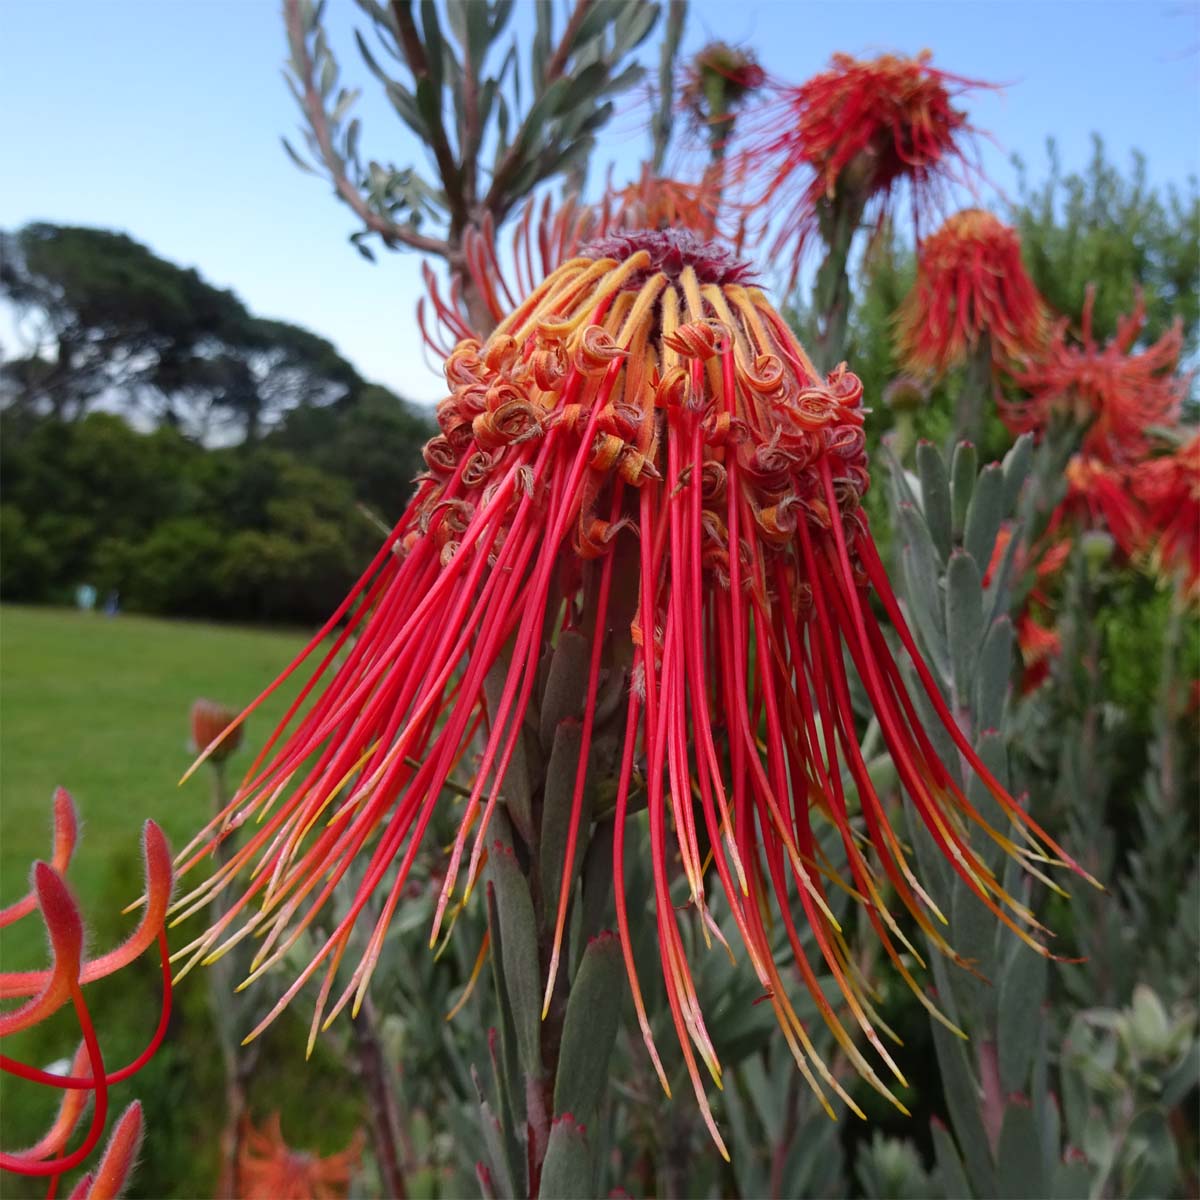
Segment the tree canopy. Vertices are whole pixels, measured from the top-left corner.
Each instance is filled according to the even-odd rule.
[[[0,233],[0,293],[12,303],[29,346],[22,356],[0,366],[0,381],[8,406],[74,421],[100,403],[151,424],[165,423],[194,438],[256,442],[291,410],[350,401],[368,385],[329,341],[295,324],[253,315],[233,292],[210,285],[195,269],[176,266],[125,234],[101,229],[34,223],[14,233]]]

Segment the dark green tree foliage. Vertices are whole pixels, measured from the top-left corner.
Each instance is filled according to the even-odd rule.
[[[268,445],[289,451],[321,470],[350,482],[356,498],[389,525],[398,518],[411,493],[414,477],[425,467],[419,450],[433,432],[432,420],[418,410],[399,401],[387,388],[369,384],[349,402],[330,406],[302,405],[294,409],[268,440]]]
[[[166,427],[150,434],[137,433],[119,416],[95,412],[76,422],[26,418],[11,411],[0,418],[0,465],[5,483],[0,528],[4,544],[0,592],[5,600],[66,601],[76,584],[89,581],[103,592],[116,588],[125,607],[162,614],[311,623],[325,619],[373,553],[379,535],[356,509],[352,484],[300,461],[296,455],[264,446],[206,450]]]
[[[5,372],[19,403],[47,402],[56,417],[76,418],[105,391],[150,386],[160,365],[199,353],[208,341],[225,337],[247,314],[232,293],[211,287],[193,270],[175,267],[125,235],[104,230],[37,223],[12,234],[0,234],[0,292],[12,302],[37,341],[33,353]],[[168,403],[164,412],[169,418],[175,411]]]
[[[100,402],[154,423],[166,423],[194,437],[254,442],[297,406],[321,406],[354,397],[367,385],[330,342],[294,324],[254,316],[233,293],[213,287],[194,270],[177,267],[125,235],[104,230],[33,223],[14,234],[0,234],[0,293],[12,302],[33,348],[23,357],[0,367],[0,382],[7,405],[72,421]]]
[[[1135,152],[1128,173],[1108,160],[1100,136],[1094,138],[1092,159],[1083,171],[1065,173],[1054,141],[1048,141],[1049,174],[1043,183],[1031,183],[1026,165],[1018,159],[1019,189],[1013,219],[1022,239],[1026,262],[1035,282],[1055,312],[1069,317],[1077,329],[1089,283],[1097,286],[1092,330],[1100,342],[1112,336],[1118,317],[1132,310],[1137,286],[1144,290],[1147,313],[1146,340],[1152,341],[1181,317],[1189,350],[1195,350],[1200,332],[1200,294],[1195,283],[1200,273],[1200,191],[1193,176],[1185,190],[1170,186],[1165,193],[1148,182],[1145,159]]]

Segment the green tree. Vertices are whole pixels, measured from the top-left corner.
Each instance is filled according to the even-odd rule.
[[[403,123],[426,151],[434,169],[367,158],[360,152],[361,121],[351,115],[361,89],[338,86],[340,71],[322,25],[322,6],[310,0],[284,0],[287,46],[286,80],[302,112],[307,160],[285,140],[284,148],[303,170],[324,176],[362,224],[350,239],[367,258],[374,258],[367,240],[376,236],[390,249],[408,248],[443,258],[455,272],[463,266],[463,235],[470,225],[499,224],[526,197],[549,180],[583,174],[597,134],[614,113],[614,97],[632,86],[643,73],[633,54],[654,28],[659,6],[646,0],[575,0],[561,29],[554,27],[555,4],[533,5],[536,28],[529,52],[508,33],[513,0],[422,2],[418,17],[412,0],[358,0],[370,23],[366,34],[355,31],[359,52]],[[464,278],[464,299],[476,329],[491,328],[487,311]]]
[[[1128,172],[1108,160],[1101,137],[1094,135],[1092,159],[1082,171],[1065,172],[1054,140],[1047,142],[1049,173],[1044,182],[1032,183],[1026,165],[1018,158],[1019,184],[1013,219],[1022,239],[1027,264],[1040,290],[1056,312],[1066,315],[1078,327],[1089,284],[1097,286],[1092,331],[1101,342],[1113,335],[1118,317],[1132,310],[1137,287],[1144,291],[1147,313],[1146,340],[1156,340],[1177,317],[1182,320],[1188,347],[1194,350],[1200,337],[1200,191],[1193,176],[1185,188],[1158,189],[1149,183],[1144,157],[1135,152]]]
[[[233,293],[215,288],[194,271],[172,264],[124,234],[97,229],[32,224],[13,234],[0,234],[0,291],[13,305],[32,347],[24,356],[0,367],[8,407],[74,421],[99,402],[180,430],[193,437],[257,441],[294,407],[331,405],[356,394],[368,385],[329,341],[297,325],[252,315]]]

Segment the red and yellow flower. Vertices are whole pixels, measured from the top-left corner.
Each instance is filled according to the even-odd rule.
[[[831,886],[857,897],[888,959],[940,1021],[946,1021],[909,969],[919,957],[888,905],[894,901],[944,954],[959,960],[859,752],[848,671],[861,679],[906,792],[951,869],[994,916],[1034,946],[1046,932],[972,847],[969,829],[995,841],[1033,873],[1063,854],[981,763],[920,656],[885,573],[861,501],[869,485],[861,383],[843,367],[823,377],[740,261],[719,247],[673,229],[612,236],[588,245],[538,284],[486,341],[464,340],[446,361],[447,395],[414,499],[358,584],[288,673],[315,655],[316,670],[231,803],[185,850],[183,870],[198,866],[229,824],[251,831],[222,867],[179,902],[183,914],[199,910],[253,866],[227,913],[180,952],[189,967],[250,936],[261,936],[250,979],[262,978],[325,916],[314,954],[258,1028],[263,1028],[321,971],[313,1033],[364,994],[427,829],[457,766],[478,751],[435,918],[435,938],[453,899],[465,903],[495,842],[491,821],[503,797],[518,839],[533,839],[530,817],[506,787],[543,686],[546,649],[573,639],[580,649],[577,759],[563,862],[570,863],[591,819],[584,807],[592,761],[604,760],[597,729],[612,733],[615,921],[648,1054],[666,1085],[633,957],[625,891],[626,815],[647,807],[654,918],[666,997],[695,1095],[719,1145],[701,1074],[722,1075],[695,991],[673,863],[702,930],[714,929],[709,893],[716,890],[801,1071],[828,1107],[828,1093],[860,1112],[844,1084],[817,1053],[773,949],[772,923],[786,932],[794,967],[848,1061],[899,1106],[867,1052],[902,1083],[828,898]],[[1007,833],[988,824],[935,753],[875,611],[886,613],[933,712],[1012,825]],[[545,994],[554,990],[572,875],[562,870]],[[333,1004],[336,975],[372,899],[371,927]],[[829,822],[845,851],[845,878],[815,844],[818,823]],[[335,924],[326,904],[353,865],[361,884]],[[829,972],[842,998],[837,1008],[823,993],[816,973]],[[852,824],[846,779],[853,780],[865,825]],[[814,954],[803,943],[793,910],[816,936]]]
[[[1012,432],[1045,431],[1056,418],[1086,429],[1081,449],[1088,455],[1114,465],[1132,465],[1147,455],[1153,446],[1153,428],[1177,423],[1188,382],[1177,372],[1183,345],[1182,323],[1178,321],[1153,344],[1139,351],[1134,349],[1145,325],[1144,297],[1139,292],[1133,312],[1118,322],[1115,336],[1105,347],[1098,347],[1092,333],[1094,288],[1089,287],[1082,318],[1081,342],[1071,340],[1066,320],[1057,325],[1044,355],[1013,377],[1028,397],[1002,405],[1002,415]]]
[[[994,363],[1000,367],[1029,357],[1043,346],[1048,332],[1047,308],[1022,264],[1019,234],[990,213],[978,208],[957,212],[919,246],[916,281],[899,308],[897,331],[902,360],[908,370],[939,375],[960,364],[986,339]]]
[[[586,205],[573,196],[556,203],[548,196],[527,202],[515,224],[508,255],[502,255],[497,245],[494,221],[486,214],[480,226],[466,229],[463,239],[464,266],[452,278],[449,292],[443,297],[435,272],[428,263],[423,266],[426,295],[418,302],[418,320],[426,345],[446,358],[461,339],[484,340],[492,328],[531,294],[539,282],[577,254],[583,245],[602,236],[639,229],[684,229],[706,239],[718,236],[722,201],[713,173],[696,183],[660,176],[644,164],[637,179],[621,188],[610,184],[598,205]],[[483,310],[473,315],[464,301],[464,283],[468,281]]]
[[[1063,535],[1096,529],[1107,530],[1121,554],[1128,558],[1132,557],[1144,546],[1146,534],[1145,517],[1130,485],[1129,472],[1084,454],[1076,454],[1068,461],[1065,471],[1067,486],[1066,495],[1051,517],[1045,536],[1051,542]]]
[[[1144,546],[1155,569],[1165,577],[1178,579],[1187,598],[1193,601],[1200,600],[1200,434],[1193,436],[1171,454],[1147,460],[1137,466],[1133,473],[1133,488],[1146,510]]]
[[[363,1145],[362,1133],[357,1133],[346,1149],[324,1157],[291,1148],[283,1138],[279,1113],[273,1113],[263,1129],[256,1128],[248,1120],[243,1123],[241,1149],[238,1159],[238,1200],[345,1200],[360,1161]]]
[[[798,86],[773,81],[774,100],[743,122],[751,127],[741,169],[747,178],[760,182],[759,206],[778,220],[775,254],[789,248],[796,267],[811,240],[820,230],[825,207],[840,200],[855,224],[863,214],[875,225],[890,212],[903,184],[907,186],[917,232],[957,183],[969,183],[977,173],[973,160],[973,129],[954,101],[966,91],[991,86],[934,68],[927,51],[913,58],[887,54],[867,61],[834,54],[829,68]]]

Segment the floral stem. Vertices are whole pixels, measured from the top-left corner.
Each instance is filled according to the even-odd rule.
[[[979,444],[983,430],[983,418],[987,402],[992,393],[993,383],[991,338],[985,331],[980,337],[968,357],[964,379],[956,400],[954,434],[954,443],[964,440]]]
[[[224,1070],[226,1119],[219,1142],[221,1161],[217,1195],[224,1197],[240,1196],[239,1164],[243,1123],[247,1109],[242,1056],[236,1031],[225,1014],[229,996],[234,992],[234,956],[225,956],[214,962],[208,975],[213,1007],[213,1013]],[[228,801],[224,761],[210,760],[213,814],[223,813]],[[215,869],[220,870],[232,854],[234,846],[231,838],[218,843],[213,852]],[[215,904],[217,918],[224,916],[230,902],[223,893]]]
[[[400,1146],[400,1122],[397,1102],[390,1075],[378,1034],[377,1014],[369,995],[364,998],[358,1017],[351,1024],[353,1030],[360,1074],[366,1089],[372,1142],[385,1194],[398,1200],[405,1200],[408,1194]]]
[[[823,371],[833,370],[844,358],[849,329],[849,318],[852,296],[848,272],[848,258],[863,212],[864,198],[850,189],[823,203],[820,228],[826,248],[826,255],[818,271],[815,283],[813,306],[817,328],[813,356],[817,367]]]

